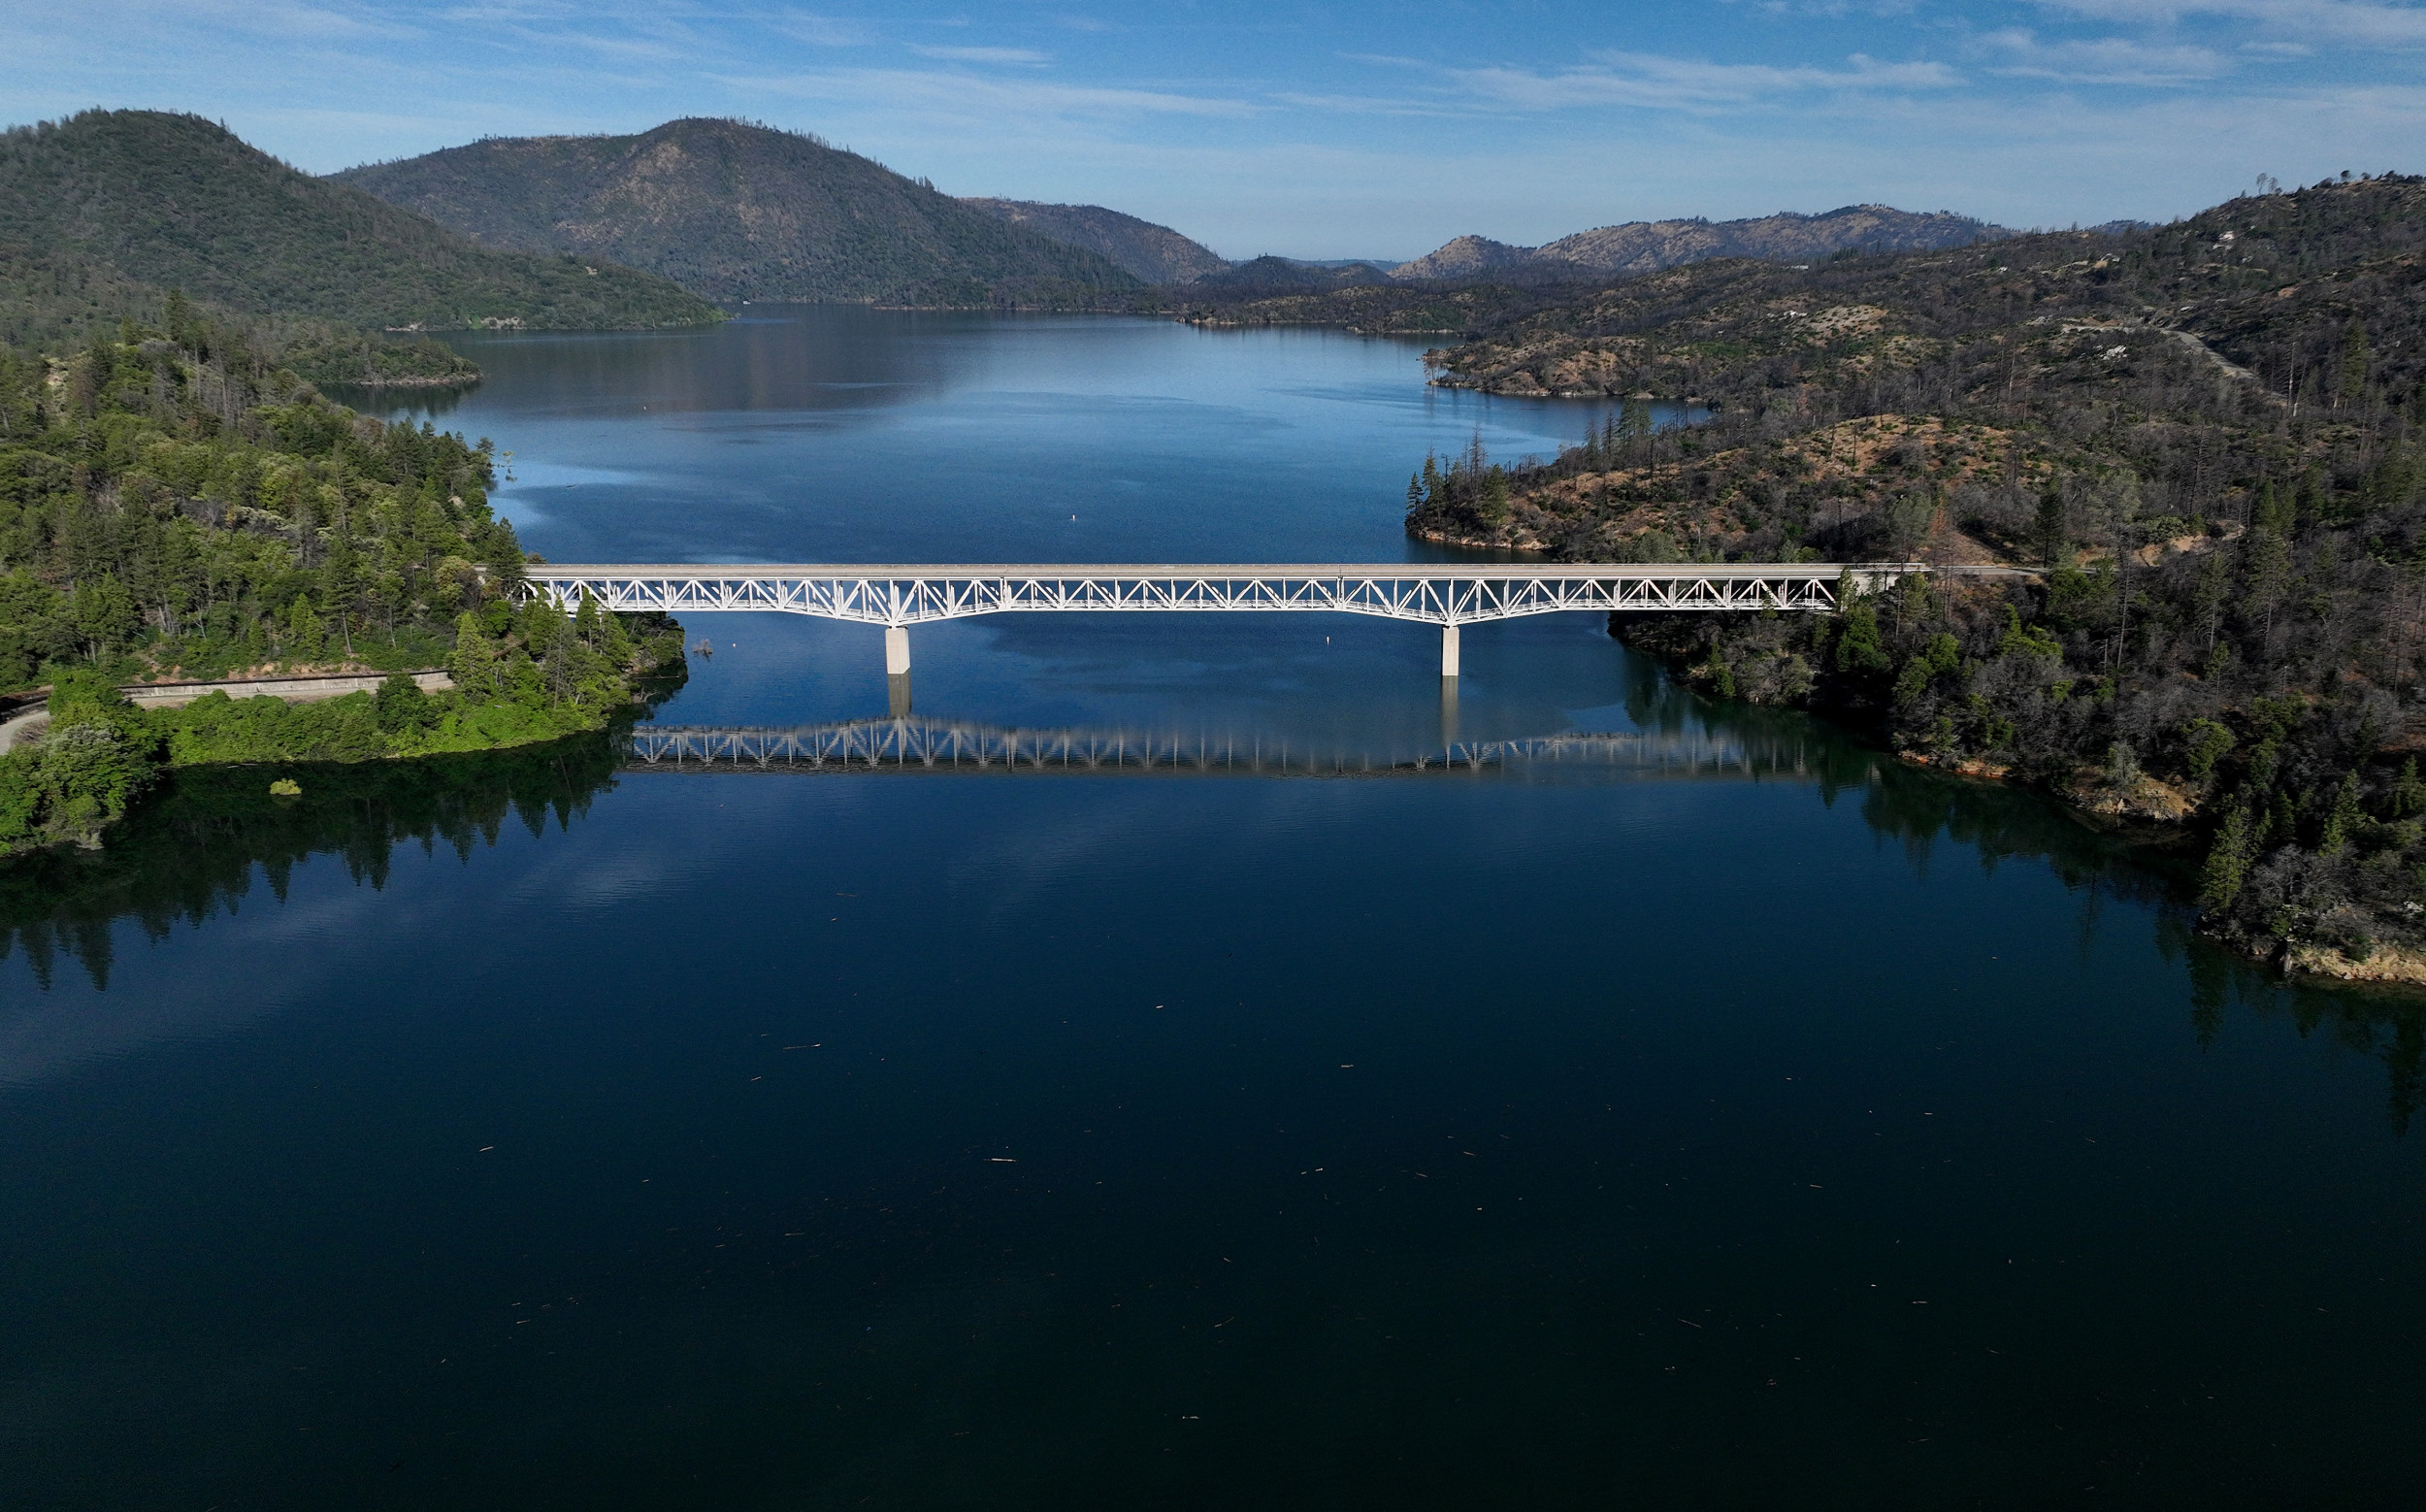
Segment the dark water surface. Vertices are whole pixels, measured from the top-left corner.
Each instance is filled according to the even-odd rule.
[[[972,621],[915,630],[918,726],[1087,747],[1269,749],[1282,769],[864,767],[761,774],[634,770],[607,740],[391,772],[305,769],[299,804],[269,801],[260,772],[187,773],[107,851],[0,876],[0,1505],[44,1509],[1268,1506],[2403,1507],[2419,1504],[2426,1220],[2416,1108],[2426,1020],[2404,1000],[2283,990],[2187,937],[2175,882],[2029,797],[1906,772],[1801,717],[1714,707],[1671,689],[1584,615],[1469,629],[1457,704],[1440,699],[1431,632],[1350,618],[1138,615]],[[716,333],[482,343],[490,382],[442,418],[516,453],[505,502],[533,548],[557,559],[1393,559],[1408,461],[1482,427],[1495,450],[1547,452],[1591,412],[1426,391],[1415,347],[1316,332],[1208,333],[1152,323],[942,318],[794,311]],[[885,716],[874,630],[729,615],[659,724],[819,726]],[[1443,771],[1444,745],[1605,733]]]

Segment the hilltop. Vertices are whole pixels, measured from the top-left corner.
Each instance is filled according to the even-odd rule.
[[[1459,237],[1431,253],[1396,268],[1390,276],[1402,281],[1490,279],[1524,282],[1579,282],[1644,274],[1697,261],[1735,257],[1776,261],[1816,260],[1843,251],[1892,252],[1959,247],[2012,236],[2008,229],[1949,212],[1912,213],[1876,205],[1856,205],[1818,214],[1784,213],[1763,217],[1716,222],[1702,218],[1624,223],[1577,233],[1536,247],[1513,246],[1471,235]]]
[[[198,116],[143,111],[93,111],[0,135],[0,287],[13,326],[49,336],[107,307],[154,305],[161,292],[175,287],[219,310],[257,315],[307,316],[355,326],[438,329],[486,325],[554,328],[645,327],[715,320],[721,312],[662,279],[614,264],[490,249],[351,187],[305,175]]]
[[[1229,261],[1172,229],[1098,206],[1050,204],[970,196],[960,203],[1010,224],[1020,226],[1065,244],[1097,251],[1143,283],[1154,285],[1186,284],[1229,269]]]
[[[1741,260],[1704,262],[1546,300],[1441,355],[1439,384],[1513,394],[1695,396],[1740,406],[1785,389],[1885,399],[1903,393],[1940,363],[1958,362],[1954,375],[1930,378],[1949,402],[1990,378],[1973,366],[1985,359],[2040,383],[2112,378],[2115,341],[2143,377],[2158,368],[2257,380],[2267,389],[2319,379],[2314,366],[2340,347],[2347,321],[2364,317],[2386,360],[2413,362],[2426,327],[2408,264],[2426,236],[2421,180],[2387,178],[2230,202],[2175,225],[2127,231],[2038,233],[1961,249],[1869,257],[1846,254],[1803,269]]]
[[[1103,292],[1133,289],[1140,281],[1100,251],[1066,244],[970,206],[869,160],[808,136],[725,119],[688,118],[630,136],[499,138],[337,174],[333,181],[405,208],[490,247],[607,258],[664,276],[700,296],[719,300],[795,300],[941,306],[1079,303]]]

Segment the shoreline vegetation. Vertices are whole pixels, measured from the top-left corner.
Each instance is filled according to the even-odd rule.
[[[2042,788],[2089,821],[2199,859],[2200,930],[2281,970],[2343,980],[2426,982],[2426,179],[2346,175],[2289,193],[2271,186],[2168,227],[2027,236],[1951,251],[1833,258],[1804,270],[1731,261],[1684,267],[1511,314],[1468,342],[1428,355],[1438,384],[1521,396],[1611,396],[1621,407],[1600,432],[1552,459],[1427,458],[1408,485],[1406,529],[1422,539],[1598,561],[1899,560],[2030,567],[2003,577],[1915,578],[1823,615],[1613,616],[1612,633],[1665,661],[1685,684],[1721,699],[1810,708],[1864,729],[1910,763]],[[1656,430],[1647,405],[1656,397],[1708,407],[1708,423]]]
[[[525,559],[510,526],[493,517],[485,492],[494,480],[491,444],[361,415],[326,400],[244,323],[222,320],[172,293],[155,327],[124,315],[78,350],[22,355],[0,345],[0,693],[49,684],[49,731],[0,758],[0,858],[63,845],[89,847],[169,772],[184,768],[378,761],[532,745],[605,729],[683,676],[682,630],[668,617],[607,614],[586,600],[574,614],[516,598]],[[137,708],[118,685],[333,672],[391,674],[376,690],[303,704],[213,692],[178,708]],[[410,674],[440,665],[455,687],[431,695]]]

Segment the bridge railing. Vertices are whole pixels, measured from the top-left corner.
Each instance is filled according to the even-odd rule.
[[[1926,569],[1921,563],[1487,565],[1364,564],[1268,565],[653,566],[534,563],[526,571],[527,590],[570,609],[587,593],[617,611],[707,612],[774,611],[894,627],[1001,612],[1346,612],[1451,627],[1566,610],[1626,611],[1827,610],[1848,585],[1867,591]]]

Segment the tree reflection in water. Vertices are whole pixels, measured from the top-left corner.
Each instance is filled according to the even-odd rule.
[[[177,772],[132,815],[112,829],[102,850],[53,849],[0,866],[0,957],[22,948],[37,981],[47,990],[62,955],[81,964],[97,989],[107,989],[113,958],[113,925],[131,918],[157,943],[180,919],[197,927],[221,910],[233,912],[259,878],[282,902],[295,865],[318,854],[341,855],[354,880],[383,888],[398,842],[418,841],[425,851],[444,842],[467,860],[481,845],[493,845],[510,818],[540,837],[552,813],[560,829],[587,811],[595,795],[613,784],[622,749],[621,737],[602,732],[531,747],[398,762],[187,769]],[[279,799],[267,792],[272,775],[293,776],[302,795]]]
[[[36,980],[47,990],[61,956],[79,963],[98,989],[108,988],[115,921],[131,918],[157,943],[180,918],[193,926],[237,907],[259,879],[282,902],[293,867],[315,854],[340,855],[353,879],[383,888],[397,843],[446,844],[467,860],[516,821],[537,838],[584,814],[625,767],[624,736],[602,733],[531,748],[407,762],[295,767],[300,798],[271,798],[266,768],[181,771],[94,852],[53,851],[0,866],[0,957],[22,948]],[[2304,1038],[2325,1034],[2342,1046],[2383,1062],[2389,1077],[2389,1121],[2404,1134],[2426,1093],[2426,994],[2399,989],[2284,982],[2268,970],[2195,934],[2195,860],[2098,831],[2041,794],[1908,767],[1800,712],[1710,703],[1647,670],[1627,699],[1627,714],[1644,733],[1716,739],[1742,753],[1718,779],[1807,782],[1824,805],[1859,792],[1861,818],[1924,872],[1949,845],[1989,871],[2011,860],[2044,865],[2081,899],[2081,941],[2092,938],[2111,901],[2153,917],[2157,950],[2185,969],[2190,1028],[2203,1047],[2221,1034],[2230,1003],[2260,1016],[2286,1014]]]
[[[2203,1048],[2222,1032],[2227,1004],[2237,1003],[2261,1018],[2284,1013],[2304,1039],[2324,1033],[2344,1048],[2383,1062],[2388,1075],[2388,1119],[2396,1134],[2405,1134],[2426,1093],[2426,992],[2399,986],[2293,981],[2195,933],[2198,856],[2133,841],[2097,829],[2045,795],[2001,783],[1958,777],[1904,764],[1799,712],[1706,700],[1652,672],[1634,688],[1627,712],[1644,728],[1678,729],[1689,721],[1739,742],[1758,766],[1806,770],[1824,805],[1851,789],[1862,792],[1862,817],[1879,834],[1899,840],[1915,869],[1926,871],[1942,839],[1961,848],[1988,871],[2009,859],[2043,864],[2080,899],[2082,943],[2095,934],[2107,901],[2126,901],[2152,914],[2157,951],[2186,968],[2189,1024]]]

